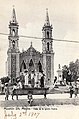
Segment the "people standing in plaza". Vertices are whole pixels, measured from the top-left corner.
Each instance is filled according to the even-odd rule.
[[[20,80],[22,85],[22,89],[24,89],[25,79],[23,72],[22,73],[20,76]]]
[[[12,100],[14,100],[14,95],[16,95],[16,99],[18,100],[18,87],[16,83],[15,82],[12,86],[11,91]]]
[[[22,90],[22,85],[20,80],[17,84],[20,90],[21,88]]]
[[[77,83],[75,83],[74,91],[75,97],[77,97],[78,91]]]
[[[44,76],[45,76],[42,71],[42,75],[40,81],[40,87],[43,88],[44,86]]]
[[[26,69],[24,73],[25,73],[25,83],[24,84],[25,86],[28,85],[28,71]]]
[[[31,88],[32,86],[31,85],[31,81],[28,81],[28,87]]]
[[[70,92],[70,99],[71,97],[72,99],[73,91],[74,93],[72,83],[70,81],[70,88],[69,86]]]
[[[5,89],[4,87],[5,93],[5,100],[8,100],[9,94],[9,89],[8,84],[9,83],[5,84]]]
[[[16,96],[16,100],[18,100],[18,90],[19,88],[16,82],[14,85],[14,92]]]
[[[31,106],[31,105],[33,101],[32,91],[28,91],[27,98],[29,99],[27,100],[30,106]]]
[[[1,83],[1,91],[3,94],[4,90],[4,85],[5,84]]]
[[[35,82],[34,75],[35,77],[34,71],[32,71],[31,76],[31,84],[33,88],[35,84]]]
[[[55,76],[54,83],[55,84],[57,80],[57,76]]]
[[[38,82],[38,86],[41,87],[41,77],[43,76],[41,72],[39,72]]]
[[[38,84],[37,86],[38,83],[37,84],[38,81],[38,73],[35,69],[34,80],[35,78],[35,86],[33,87],[38,87]]]
[[[59,79],[60,85],[62,85],[62,76],[60,74]]]
[[[46,91],[45,89],[44,95],[44,99],[46,99]]]
[[[12,100],[15,100],[13,99],[14,95],[14,83],[9,83],[9,92],[11,96]]]

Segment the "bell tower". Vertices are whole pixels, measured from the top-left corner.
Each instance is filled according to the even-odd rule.
[[[50,80],[51,83],[53,83],[54,77],[54,58],[53,45],[52,30],[53,29],[52,25],[50,25],[49,17],[48,13],[48,9],[46,9],[46,20],[44,25],[42,29],[43,37],[42,42],[42,46],[43,60],[43,70],[46,76],[46,85],[49,80]]]
[[[19,49],[19,45],[18,43],[19,39],[18,32],[18,27],[19,27],[18,23],[16,19],[16,15],[14,7],[13,9],[11,22],[10,20],[9,25],[9,37],[8,35],[9,43],[9,47],[7,52],[8,56],[8,75],[11,79],[12,82],[15,82],[16,81],[16,77],[18,77],[20,72],[19,69],[19,52],[20,54]]]

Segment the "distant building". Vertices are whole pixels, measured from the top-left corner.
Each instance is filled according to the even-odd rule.
[[[13,7],[12,19],[9,24],[9,37],[8,35],[9,43],[9,47],[7,52],[8,56],[7,60],[8,64],[8,76],[11,78],[12,82],[14,78],[15,80],[15,78],[20,76],[20,73],[27,69],[30,74],[33,70],[39,72],[43,71],[43,74],[44,72],[46,78],[45,81],[46,82],[47,82],[50,80],[52,83],[54,79],[54,56],[53,47],[52,30],[52,25],[50,25],[50,23],[48,13],[48,9],[46,12],[46,20],[44,25],[42,29],[43,36],[42,43],[42,53],[41,53],[35,49],[32,45],[32,42],[29,48],[28,47],[27,51],[20,52],[19,49],[19,39],[18,30],[19,26],[16,18],[15,10]]]

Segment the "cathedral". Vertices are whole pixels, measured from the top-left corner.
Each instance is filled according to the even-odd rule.
[[[32,41],[31,44],[27,50],[22,52],[20,52],[19,47],[19,34],[18,36],[19,25],[16,18],[15,8],[13,8],[12,14],[12,18],[10,22],[9,23],[9,34],[8,38],[9,42],[9,45],[7,53],[8,57],[7,59],[8,69],[8,77],[12,79],[11,80],[15,79],[20,76],[20,74],[26,70],[28,70],[29,75],[32,71],[35,71],[39,73],[39,72],[43,72],[45,75],[45,83],[47,84],[49,80],[52,84],[53,83],[54,77],[54,58],[53,45],[52,30],[53,28],[51,24],[50,23],[49,19],[48,10],[46,10],[46,19],[43,27],[42,28],[42,32],[43,36],[42,41],[42,53],[38,52],[32,45]]]

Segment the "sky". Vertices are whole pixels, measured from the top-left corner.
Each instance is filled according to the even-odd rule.
[[[48,8],[48,10],[50,22],[52,24],[53,28],[53,38],[55,39],[70,40],[74,41],[73,40],[79,41],[79,12],[78,14],[79,8],[79,1],[77,0],[0,0],[0,33],[9,33],[9,29],[8,27],[10,19],[11,21],[13,5],[15,6],[17,20],[19,24],[19,35],[23,35],[37,37],[42,37],[42,28],[45,22],[46,14],[46,8]],[[72,61],[76,61],[74,60],[79,59],[79,44],[74,43],[70,43],[64,42],[53,41],[53,49],[55,53],[54,58],[54,63],[55,75],[58,68],[58,64],[62,65],[61,66],[61,67],[66,64],[67,65]],[[8,36],[6,36],[0,35],[0,77],[2,77],[6,75],[6,68],[5,63],[7,59],[8,42]],[[21,49],[27,50],[30,46],[31,40],[34,48],[41,52],[42,52],[42,43],[40,39],[36,40],[36,39],[21,38],[20,36],[19,41],[19,47],[21,52],[23,50]]]

